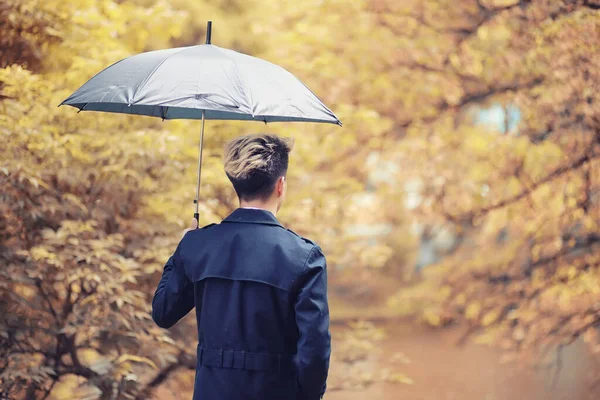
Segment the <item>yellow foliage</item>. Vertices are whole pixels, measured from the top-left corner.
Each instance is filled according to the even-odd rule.
[[[81,400],[96,399],[100,397],[102,393],[98,388],[86,384],[84,379],[72,374],[64,376],[54,387],[51,393],[50,399],[55,400]]]
[[[393,297],[390,305],[422,308],[424,322],[439,327],[451,319],[468,319],[470,325],[484,327],[484,341],[528,345],[544,341],[550,334],[564,339],[580,334],[578,322],[595,309],[599,292],[598,199],[600,165],[597,154],[599,60],[597,34],[600,24],[598,12],[578,1],[565,6],[551,2],[532,2],[525,7],[512,0],[489,0],[476,3],[445,0],[310,1],[64,0],[7,0],[0,7],[0,132],[4,156],[0,161],[0,238],[3,250],[0,277],[0,307],[11,307],[21,330],[36,332],[36,347],[61,350],[67,363],[76,361],[50,332],[57,328],[73,346],[93,347],[107,355],[102,391],[121,378],[127,382],[124,396],[135,396],[141,388],[131,369],[149,374],[173,361],[173,355],[191,336],[173,337],[152,325],[147,316],[150,288],[191,214],[199,124],[187,121],[161,122],[151,118],[76,112],[55,106],[94,74],[119,59],[143,51],[203,42],[206,19],[214,20],[213,42],[279,63],[305,81],[344,122],[344,127],[304,124],[269,125],[267,130],[297,138],[289,172],[290,194],[279,218],[291,228],[316,240],[326,251],[331,270],[372,266],[387,274],[413,268],[419,247],[432,238],[411,233],[411,226],[451,232],[435,265],[422,271],[423,282]],[[203,223],[218,221],[238,205],[220,164],[224,142],[242,133],[265,129],[259,125],[214,121],[207,124],[200,210]],[[13,372],[36,366],[30,377],[19,375],[19,384],[53,381],[40,356],[9,360]],[[348,342],[357,358],[380,333],[369,326],[360,326]],[[51,395],[64,396],[75,388],[68,375],[62,377]]]
[[[473,302],[468,305],[466,309],[465,314],[466,318],[470,319],[474,319],[478,318],[481,310],[481,306],[479,302]]]
[[[149,358],[145,357],[138,356],[130,354],[124,354],[120,356],[119,356],[115,362],[117,364],[121,364],[125,363],[129,361],[140,363],[143,363],[148,365],[155,369],[158,369],[157,365],[151,360]]]
[[[485,327],[492,325],[493,323],[497,321],[500,315],[499,311],[497,310],[493,310],[486,313],[485,314],[482,319],[481,324]],[[467,312],[469,311],[467,308]]]
[[[426,309],[423,314],[423,318],[426,323],[432,326],[437,327],[441,325],[441,318],[439,314],[439,310],[427,309]]]

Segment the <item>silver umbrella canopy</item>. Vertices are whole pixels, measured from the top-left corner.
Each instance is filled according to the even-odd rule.
[[[203,140],[205,120],[243,120],[269,122],[306,122],[329,123],[341,125],[341,121],[295,76],[281,67],[267,61],[210,44],[212,23],[208,21],[206,44],[147,52],[132,56],[115,63],[93,77],[60,104],[76,107],[81,111],[97,111],[152,116],[164,119],[202,119],[194,218],[199,219],[198,206],[200,190]]]

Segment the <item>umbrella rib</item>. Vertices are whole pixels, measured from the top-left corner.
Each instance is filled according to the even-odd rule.
[[[337,117],[323,102],[314,92],[299,79],[290,72],[286,70],[282,67],[272,63],[267,60],[261,60],[281,69],[302,85],[317,101],[321,107],[323,107],[327,115],[334,120],[333,122],[342,127],[341,121]],[[253,119],[261,120],[259,116],[254,115],[254,107],[252,93],[246,85],[243,85],[243,92],[247,102],[251,109]],[[214,48],[230,60],[238,73],[238,76],[242,77],[240,71],[234,58],[230,57],[225,50],[217,46],[211,46]],[[332,121],[324,119],[319,121],[331,123]],[[240,82],[244,83],[243,78]],[[264,119],[265,124],[268,122]]]
[[[174,52],[163,59],[153,70],[136,90],[132,97],[130,104],[135,104],[135,98],[137,95],[145,86],[160,67],[169,59],[173,56],[175,55],[194,48],[195,46],[189,46],[191,47],[182,48],[180,51]]]
[[[106,67],[100,71],[98,72],[89,79],[88,82],[91,81],[98,76],[103,72],[126,60],[128,58],[124,58]],[[68,98],[62,101],[59,105],[59,107],[66,104],[77,91],[73,93],[68,97]],[[86,105],[88,104],[87,102]]]

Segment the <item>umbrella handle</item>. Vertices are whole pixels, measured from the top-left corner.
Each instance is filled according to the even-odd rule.
[[[196,196],[194,200],[195,208],[194,219],[198,220],[198,228],[199,226],[199,200],[201,177],[202,156],[203,152],[203,142],[205,122],[205,110],[202,110],[202,122],[200,138],[199,151],[199,157],[197,173],[197,177]]]

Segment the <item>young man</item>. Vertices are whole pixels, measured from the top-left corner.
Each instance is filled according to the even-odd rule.
[[[240,199],[240,207],[220,223],[188,231],[167,263],[153,299],[152,317],[160,327],[169,328],[195,307],[198,327],[197,369],[193,400],[316,400],[323,397],[329,364],[330,350],[329,315],[327,297],[326,261],[320,247],[284,228],[275,217],[283,202],[287,188],[286,177],[289,153],[294,145],[290,140],[267,134],[242,136],[228,144],[225,150],[225,171]]]

